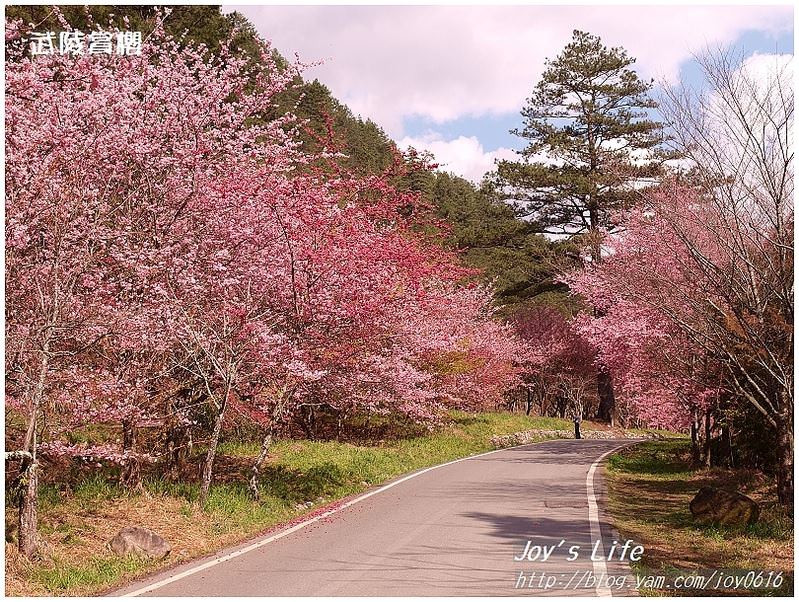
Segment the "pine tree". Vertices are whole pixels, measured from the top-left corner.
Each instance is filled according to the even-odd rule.
[[[657,176],[664,156],[658,148],[663,141],[662,125],[648,116],[657,103],[648,96],[652,83],[643,81],[631,67],[635,61],[623,48],[607,48],[598,37],[575,29],[572,40],[554,60],[547,61],[545,70],[522,112],[524,128],[511,132],[529,141],[518,162],[503,161],[498,164],[496,184],[512,203],[519,216],[529,221],[538,232],[585,239],[594,261],[601,261],[600,232],[615,230],[614,213],[635,202],[637,184]],[[611,375],[601,367],[597,376],[600,402],[599,418],[613,421],[614,401]]]

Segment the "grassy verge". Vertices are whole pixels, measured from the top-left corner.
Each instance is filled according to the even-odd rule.
[[[785,577],[783,584],[778,590],[683,590],[647,589],[640,592],[645,595],[789,595],[793,590],[793,519],[776,502],[776,494],[772,483],[761,474],[753,471],[711,469],[693,470],[690,465],[690,442],[684,439],[648,442],[612,455],[607,462],[608,504],[616,526],[624,539],[631,538],[645,547],[644,559],[633,567],[638,574],[686,574],[693,570],[704,569],[782,571]],[[691,515],[688,504],[699,488],[705,485],[741,491],[761,504],[760,521],[746,527],[730,527],[696,524]]]
[[[377,446],[362,446],[336,442],[282,441],[275,444],[262,477],[262,499],[258,504],[251,500],[244,484],[246,471],[258,450],[258,443],[227,441],[221,445],[216,481],[206,507],[197,505],[198,484],[154,478],[145,479],[145,491],[136,495],[126,494],[113,483],[99,477],[84,481],[67,491],[44,485],[41,495],[40,522],[45,558],[32,564],[17,554],[13,545],[6,545],[6,595],[92,595],[139,576],[231,545],[330,502],[360,492],[403,473],[491,449],[489,437],[533,429],[569,429],[570,421],[497,413],[469,414],[453,413],[451,425],[429,435],[389,441]],[[106,543],[123,526],[142,525],[162,535],[172,546],[172,554],[161,562],[114,557],[106,548]],[[14,508],[6,507],[6,534],[12,533],[16,518]]]

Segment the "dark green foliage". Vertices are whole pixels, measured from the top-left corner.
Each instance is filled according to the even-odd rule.
[[[370,120],[365,121],[354,116],[350,109],[334,98],[328,88],[317,80],[305,83],[298,79],[296,86],[282,94],[278,100],[276,110],[279,113],[290,111],[307,123],[300,135],[302,141],[310,151],[319,149],[320,145],[331,145],[345,156],[341,161],[343,167],[350,169],[358,175],[378,174],[389,167],[396,147],[379,126]]]
[[[554,280],[557,273],[565,269],[577,254],[569,242],[553,242],[538,234],[530,223],[517,219],[512,208],[502,201],[489,186],[476,189],[470,182],[456,176],[438,173],[431,181],[427,193],[439,216],[452,226],[446,242],[454,248],[462,251],[465,262],[469,265],[481,269],[486,280],[493,281],[497,291],[497,302],[505,307],[505,314],[543,295],[564,299],[567,288]]]
[[[133,30],[150,31],[152,26],[145,28],[148,18],[153,14],[153,6],[120,6],[102,5],[87,7],[76,5],[74,6],[59,6],[58,8],[68,22],[76,29],[86,32],[95,28],[91,23],[104,28],[111,22],[116,27]],[[11,20],[22,19],[25,25],[32,25],[31,29],[35,31],[59,31],[63,29],[52,5],[11,5],[6,7],[6,18]],[[124,26],[123,19],[124,15],[128,17],[131,26]]]
[[[636,61],[620,48],[606,48],[598,37],[576,30],[573,39],[556,59],[547,61],[547,67],[522,112],[524,127],[514,133],[529,141],[519,162],[503,161],[499,163],[497,183],[515,204],[518,214],[529,219],[537,231],[573,235],[594,231],[600,227],[613,228],[612,212],[629,205],[636,197],[635,190],[629,185],[632,180],[656,176],[660,170],[658,160],[646,165],[637,165],[629,159],[632,151],[655,153],[662,140],[661,124],[649,119],[647,111],[657,105],[647,96],[652,83],[643,82],[630,67]]]
[[[769,474],[774,474],[777,464],[777,450],[775,429],[771,428],[762,414],[749,403],[733,403],[723,414],[722,420],[728,427],[719,431],[717,437],[713,439],[711,457],[714,465],[733,467],[747,467],[759,469]]]

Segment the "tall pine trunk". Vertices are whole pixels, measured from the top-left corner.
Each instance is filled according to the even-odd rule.
[[[614,426],[615,420],[615,397],[612,377],[607,367],[600,363],[597,368],[597,390],[599,403],[598,405],[597,418]],[[602,262],[598,208],[592,200],[588,205],[589,206],[591,238],[591,246],[592,261],[598,264]],[[594,309],[594,315],[598,318],[603,316],[604,312]]]

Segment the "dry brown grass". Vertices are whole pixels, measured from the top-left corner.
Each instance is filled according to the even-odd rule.
[[[776,502],[776,490],[772,480],[757,471],[712,469],[690,470],[686,443],[664,441],[648,443],[622,452],[609,460],[608,472],[609,509],[620,534],[645,546],[643,568],[658,570],[681,569],[750,569],[784,572],[793,580],[793,518]],[[757,523],[746,527],[731,528],[695,523],[688,507],[690,501],[702,485],[741,491],[760,504],[761,516]]]
[[[186,502],[172,497],[145,494],[139,496],[99,501],[94,507],[88,507],[76,501],[68,500],[43,514],[41,518],[42,560],[34,564],[18,554],[13,545],[8,545],[6,555],[6,594],[11,596],[48,595],[48,590],[29,577],[32,570],[55,569],[63,558],[71,562],[92,558],[114,558],[107,548],[107,541],[121,529],[133,524],[149,528],[164,537],[172,546],[170,557],[159,563],[145,563],[149,571],[155,566],[168,566],[205,553],[247,534],[232,532],[222,536],[215,534],[213,520],[211,516]],[[92,586],[69,592],[75,594],[93,593],[96,589]],[[6,521],[16,521],[16,511],[8,510]]]

